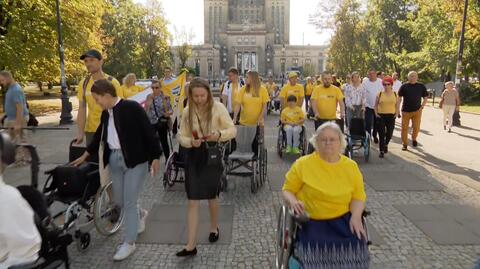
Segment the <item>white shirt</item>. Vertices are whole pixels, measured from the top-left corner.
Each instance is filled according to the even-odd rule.
[[[395,80],[392,87],[394,89],[392,90],[398,93],[399,90],[402,85],[402,82],[398,80]]]
[[[24,263],[33,262],[38,259],[38,253],[41,247],[41,237],[34,223],[34,212],[28,203],[21,195],[17,189],[4,183],[1,175],[0,178],[0,269],[8,268],[10,266]]]
[[[113,111],[113,107],[112,109],[108,109],[109,116],[108,125],[108,133],[107,140],[110,149],[121,149],[121,147],[117,131],[115,127]],[[117,97],[117,100],[115,104],[115,106],[119,103],[121,99]]]
[[[368,79],[363,82],[363,85],[366,91],[366,107],[373,109],[374,109],[376,100],[377,94],[384,89],[383,87],[382,80],[377,78],[376,81],[373,82]]]

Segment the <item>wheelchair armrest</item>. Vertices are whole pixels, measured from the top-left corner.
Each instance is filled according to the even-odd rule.
[[[366,210],[365,209],[362,213],[362,217],[367,217],[371,215],[371,212]]]
[[[9,269],[31,269],[40,268],[40,266],[46,261],[42,258],[38,258],[36,261],[32,262],[23,263],[18,265],[14,265],[7,268]]]

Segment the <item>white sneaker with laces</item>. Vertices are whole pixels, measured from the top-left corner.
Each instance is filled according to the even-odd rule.
[[[135,250],[136,248],[135,243],[131,244],[125,242],[121,244],[113,257],[114,262],[115,261],[120,261],[125,259],[131,255]]]
[[[148,215],[148,211],[144,209],[141,209],[140,211],[140,215],[138,229],[138,234],[140,234],[144,232],[146,227],[145,222],[146,224],[146,219]]]

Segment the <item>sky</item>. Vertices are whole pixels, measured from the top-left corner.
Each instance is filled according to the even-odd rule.
[[[169,31],[174,34],[174,26],[178,29],[186,28],[187,32],[194,32],[193,44],[203,44],[204,33],[203,10],[203,6],[204,0],[161,0],[166,18],[169,22]],[[295,45],[319,45],[326,44],[330,38],[331,33],[326,33],[318,34],[314,26],[308,23],[309,16],[316,6],[317,0],[290,0],[290,44]],[[138,3],[145,3],[147,0],[133,0]]]

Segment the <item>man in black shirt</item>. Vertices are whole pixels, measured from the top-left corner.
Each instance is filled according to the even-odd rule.
[[[420,129],[420,125],[421,121],[422,111],[427,101],[428,97],[428,93],[426,87],[422,83],[417,83],[418,75],[415,71],[411,71],[408,75],[408,82],[402,85],[399,90],[398,94],[400,97],[400,103],[403,98],[402,115],[402,126],[401,135],[403,146],[402,150],[407,150],[408,138],[408,130],[410,121],[412,121],[412,144],[414,148],[418,145],[417,141],[417,137]]]

